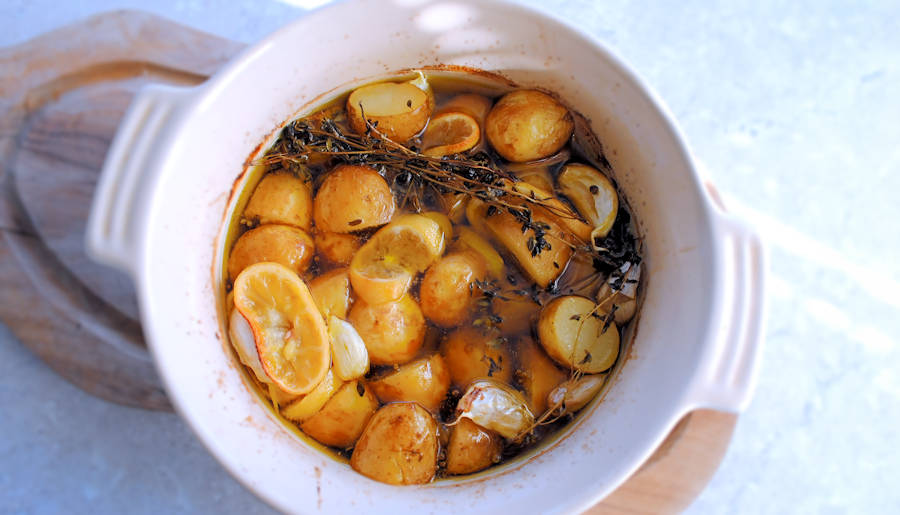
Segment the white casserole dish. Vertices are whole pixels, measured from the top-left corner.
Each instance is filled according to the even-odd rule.
[[[479,1],[429,2],[366,0],[342,3],[311,13],[250,48],[203,85],[193,88],[147,87],[135,98],[110,149],[90,215],[86,245],[94,259],[130,272],[136,284],[146,338],[172,403],[212,453],[247,487],[279,509],[296,512],[398,511],[437,512],[571,512],[586,509],[613,490],[641,465],[683,415],[700,407],[739,412],[748,403],[755,379],[762,334],[764,261],[759,238],[746,226],[713,205],[669,113],[632,72],[596,40],[544,15],[518,6]],[[592,121],[625,195],[634,209],[644,243],[646,281],[641,315],[630,356],[602,402],[595,402],[551,446],[475,477],[399,488],[369,480],[286,430],[249,389],[223,336],[220,283],[223,227],[235,179],[273,133],[320,94],[388,72],[434,64],[471,66],[499,73],[522,85],[550,88]]]

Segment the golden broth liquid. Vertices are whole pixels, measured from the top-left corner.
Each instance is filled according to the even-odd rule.
[[[519,267],[502,245],[491,243],[504,259],[503,275],[472,289],[471,316],[456,328],[440,328],[425,317],[427,325],[423,342],[412,361],[441,353],[448,363],[446,343],[459,330],[485,334],[484,376],[504,381],[522,391],[532,372],[522,367],[523,353],[536,352],[543,354],[535,326],[543,306],[559,296],[576,295],[593,300],[613,269],[609,263],[599,262],[591,252],[575,252],[567,262],[557,264],[562,271],[546,288],[538,287]],[[609,176],[611,168],[588,125],[576,112],[571,112],[576,119],[575,134],[559,153],[538,163],[506,163],[485,140],[483,130],[479,143],[464,155],[480,153],[493,165],[530,183],[548,180],[550,187],[563,166],[572,162],[590,164]],[[414,178],[396,169],[374,166],[391,187],[397,208],[395,214],[437,211],[452,217],[454,241],[448,241],[444,257],[459,247],[458,237],[463,227],[472,228],[467,220],[464,207],[449,208],[446,195],[426,186],[418,190],[411,187]],[[337,165],[346,161],[343,157],[312,156],[307,160],[280,160],[273,157],[291,148],[288,140],[295,135],[291,122],[282,130],[279,137],[257,164],[263,163],[263,175],[287,171],[307,181],[314,197],[326,175]],[[474,93],[486,96],[494,102],[514,87],[460,72],[426,72],[427,80],[433,92],[436,114],[450,100],[460,94]],[[533,414],[540,423],[525,437],[515,442],[505,440],[495,465],[535,452],[543,444],[557,440],[578,413],[537,411]],[[281,411],[297,399],[273,391],[274,386],[260,383],[251,369],[245,366],[245,373],[260,395],[284,423],[304,439],[341,460],[348,460],[354,449],[323,446],[302,432],[301,426],[282,416]],[[445,477],[447,438],[457,417],[456,406],[467,385],[450,385],[443,403],[432,412],[440,428],[441,453],[437,477]],[[351,89],[314,109],[303,120],[331,119],[346,135],[354,132],[348,125],[345,104]],[[230,221],[228,251],[225,255],[227,271],[230,250],[243,233],[259,226],[259,221],[240,212]],[[613,232],[635,241],[635,232],[627,202],[619,191],[619,207]],[[621,367],[628,345],[627,332],[633,321],[618,326],[620,346],[615,363],[605,371],[605,385],[593,402],[601,397],[609,380]],[[301,278],[308,284],[317,277],[347,266],[330,263],[317,253]],[[362,387],[397,370],[398,365],[374,365],[361,381]],[[415,276],[408,293],[418,303],[424,272]],[[561,382],[575,375],[566,367],[555,364],[556,376]],[[379,228],[372,228],[355,233],[360,244],[368,240]],[[231,313],[232,283],[228,280],[223,288],[229,293],[225,313]],[[405,145],[419,151],[422,132]],[[386,79],[397,82],[413,79],[415,74]],[[241,195],[244,205],[252,194],[245,191]],[[567,206],[572,207],[562,195],[558,195]],[[313,226],[310,237],[318,230]]]

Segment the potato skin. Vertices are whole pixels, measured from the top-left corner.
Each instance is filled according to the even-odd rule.
[[[378,407],[378,402],[373,393],[365,385],[362,381],[351,381],[343,385],[328,401],[321,410],[301,425],[301,429],[309,436],[323,444],[339,448],[349,448],[354,445]]]
[[[475,327],[466,327],[449,334],[442,343],[440,351],[449,370],[452,383],[460,387],[465,387],[474,379],[482,377],[489,377],[508,384],[511,382],[514,369],[513,359],[505,341],[499,339],[499,335],[495,332],[487,332]]]
[[[310,292],[323,317],[327,320],[329,315],[333,315],[345,320],[351,303],[350,282],[347,268],[340,268],[328,272],[317,277],[308,283]]]
[[[387,224],[391,219],[395,210],[395,202],[389,186],[382,176],[370,167],[355,165],[339,165],[326,175],[314,199],[314,220],[318,229],[327,232],[347,233]]]
[[[438,425],[430,413],[418,404],[404,402],[385,405],[372,417],[354,449],[350,462],[353,469],[366,476],[385,483],[398,485],[405,484],[422,484],[432,480],[437,470],[438,443]]]
[[[265,175],[255,189],[243,214],[244,218],[258,220],[260,224],[266,224],[277,223],[296,226],[306,231],[311,230],[312,220],[312,208],[313,204],[310,184],[288,172],[276,172]]]
[[[483,258],[472,251],[465,251],[448,254],[429,267],[422,281],[420,291],[421,307],[424,315],[436,325],[445,328],[455,327],[467,321],[471,314],[473,302],[473,285],[475,281],[484,280],[486,273],[486,267]]]
[[[345,266],[349,265],[355,252],[361,247],[362,243],[358,236],[348,233],[339,233],[318,231],[314,237],[315,246],[319,256],[327,262],[338,265]]]
[[[253,264],[261,262],[274,262],[284,265],[300,275],[306,271],[312,260],[315,250],[313,239],[303,230],[292,226],[277,224],[267,224],[250,230],[241,235],[233,247],[229,256],[228,267],[229,276],[233,282],[242,270]]]
[[[470,474],[482,470],[499,461],[502,449],[502,439],[497,433],[483,428],[467,418],[460,418],[457,424],[452,428],[447,449],[447,459],[446,472],[453,475]]]
[[[403,365],[397,370],[368,384],[382,402],[387,403],[402,401],[407,402],[417,402],[430,411],[436,412],[445,398],[450,385],[450,374],[442,358],[438,353],[427,358],[423,358]]]
[[[518,377],[525,391],[525,397],[530,409],[537,415],[543,413],[547,408],[547,399],[549,393],[567,378],[567,374],[560,370],[538,345],[529,337],[520,340],[518,349],[519,367]]]
[[[371,362],[375,364],[398,364],[407,362],[414,358],[424,340],[426,329],[425,319],[417,303],[408,295],[404,295],[399,301],[372,305],[361,299],[357,300],[350,311],[348,319],[365,342]]]
[[[534,90],[517,90],[504,95],[494,106],[487,117],[485,125],[486,136],[493,148],[504,158],[513,162],[523,162],[535,160],[550,156],[562,148],[571,136],[574,128],[574,122],[567,108],[547,94]]]

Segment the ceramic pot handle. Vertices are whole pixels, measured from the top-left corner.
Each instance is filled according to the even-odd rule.
[[[711,332],[712,341],[702,361],[690,396],[695,408],[709,408],[723,411],[738,412],[744,410],[750,402],[756,384],[764,334],[765,310],[764,302],[766,258],[764,247],[758,234],[746,223],[721,209],[714,209],[714,224],[720,237],[716,240],[720,256],[722,284],[715,296]],[[716,202],[722,206],[715,191],[711,191]]]
[[[115,136],[108,152],[94,196],[86,229],[86,249],[89,256],[99,262],[122,270],[134,276],[140,268],[140,243],[149,207],[149,201],[161,168],[158,149],[167,145],[167,140],[172,137],[172,127],[180,118],[178,109],[190,96],[191,88],[151,84],[140,90],[133,100]]]

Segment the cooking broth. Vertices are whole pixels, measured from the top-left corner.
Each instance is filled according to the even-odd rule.
[[[481,471],[514,458],[548,440],[601,392],[624,355],[625,333],[637,307],[641,260],[630,209],[615,185],[610,165],[579,115],[546,93],[490,82],[474,75],[418,72],[350,90],[284,127],[275,142],[255,164],[265,169],[242,211],[234,216],[226,266],[230,339],[254,386],[286,423],[345,458],[361,473],[387,483],[408,484]]]

